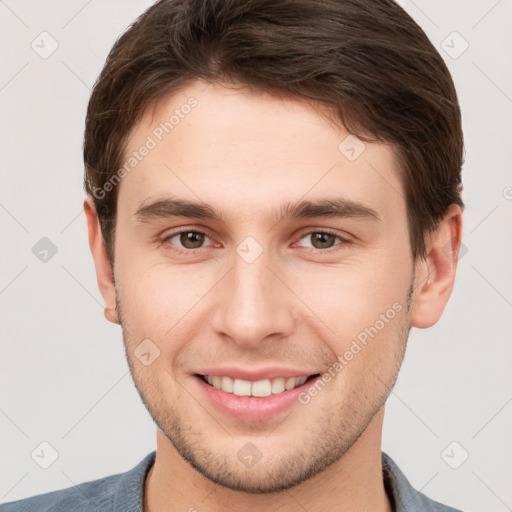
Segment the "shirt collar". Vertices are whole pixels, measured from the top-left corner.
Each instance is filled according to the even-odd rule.
[[[382,458],[383,478],[385,489],[391,502],[393,512],[415,512],[419,511],[424,512],[456,511],[430,499],[419,491],[415,490],[395,462],[386,453],[382,452]]]
[[[132,469],[122,475],[117,485],[113,500],[114,500],[112,508],[113,512],[143,512],[143,498],[144,486],[146,477],[154,462],[156,454],[155,450],[146,456],[139,464]]]

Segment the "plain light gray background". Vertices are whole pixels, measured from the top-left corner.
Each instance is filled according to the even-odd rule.
[[[0,501],[10,501],[130,469],[155,447],[155,427],[135,391],[124,356],[120,328],[105,321],[87,240],[83,203],[81,150],[85,111],[91,88],[116,37],[152,2],[136,0],[75,0],[71,1],[1,0],[0,9],[1,188],[0,193],[1,260],[0,271],[1,342],[0,373]],[[424,29],[449,65],[457,87],[462,108],[466,145],[464,180],[466,254],[461,258],[455,289],[443,319],[433,329],[412,331],[400,378],[388,402],[382,447],[395,459],[415,487],[438,500],[470,512],[512,511],[512,378],[511,374],[512,282],[512,198],[511,151],[512,67],[510,63],[512,4],[511,0],[402,0],[401,4]],[[42,237],[50,238],[58,252],[42,263],[31,250]],[[44,442],[48,442],[59,456],[47,470],[40,467],[30,455],[43,451],[49,463],[53,452]],[[40,56],[52,49],[54,39],[59,45],[53,54]]]

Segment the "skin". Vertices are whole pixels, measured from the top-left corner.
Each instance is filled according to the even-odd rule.
[[[382,480],[381,437],[385,403],[399,371],[411,326],[425,328],[438,322],[452,290],[461,235],[461,209],[452,204],[435,232],[426,237],[427,256],[413,264],[408,235],[404,191],[392,145],[368,142],[362,155],[351,163],[337,148],[348,132],[326,119],[322,107],[311,102],[195,81],[147,110],[130,135],[126,155],[141,147],[155,128],[193,95],[199,103],[120,183],[118,191],[114,281],[91,197],[84,202],[90,245],[108,320],[121,324],[128,361],[136,387],[157,426],[157,458],[145,482],[144,505],[146,511],[182,510],[221,511],[228,502],[231,509],[247,511],[291,511],[303,507],[311,512],[333,510],[392,511]],[[199,367],[229,365],[258,369],[279,365],[323,374],[359,335],[396,304],[402,308],[306,406],[299,403],[266,421],[245,422],[222,413],[201,392],[193,375]],[[284,203],[337,197],[356,201],[377,212],[379,219],[360,217],[281,218],[275,214]],[[220,212],[223,220],[172,217],[141,221],[134,215],[138,208],[166,195],[209,204]],[[248,264],[235,249],[249,235],[263,248],[260,257]],[[148,367],[133,354],[143,339],[150,339],[161,353]],[[236,455],[250,441],[263,456],[249,468]],[[178,230],[207,232],[195,245],[177,237],[161,241]],[[319,245],[313,233],[334,232]]]

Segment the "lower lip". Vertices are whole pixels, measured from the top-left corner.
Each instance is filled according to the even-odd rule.
[[[205,382],[201,377],[194,375],[194,377],[202,391],[214,405],[224,413],[230,416],[249,422],[260,421],[264,421],[288,409],[298,402],[298,396],[317,381],[320,376],[310,379],[300,386],[284,392],[266,397],[256,397],[240,396],[217,389]]]

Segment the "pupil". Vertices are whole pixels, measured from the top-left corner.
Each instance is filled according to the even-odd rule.
[[[328,248],[333,247],[331,243],[335,237],[331,234],[327,233],[315,233],[313,237],[313,246],[316,248]],[[321,247],[317,247],[316,243],[318,242],[320,246]]]
[[[202,233],[192,232],[186,232],[181,234],[180,240],[183,245],[188,248],[196,248],[200,247],[203,242],[204,235]]]

